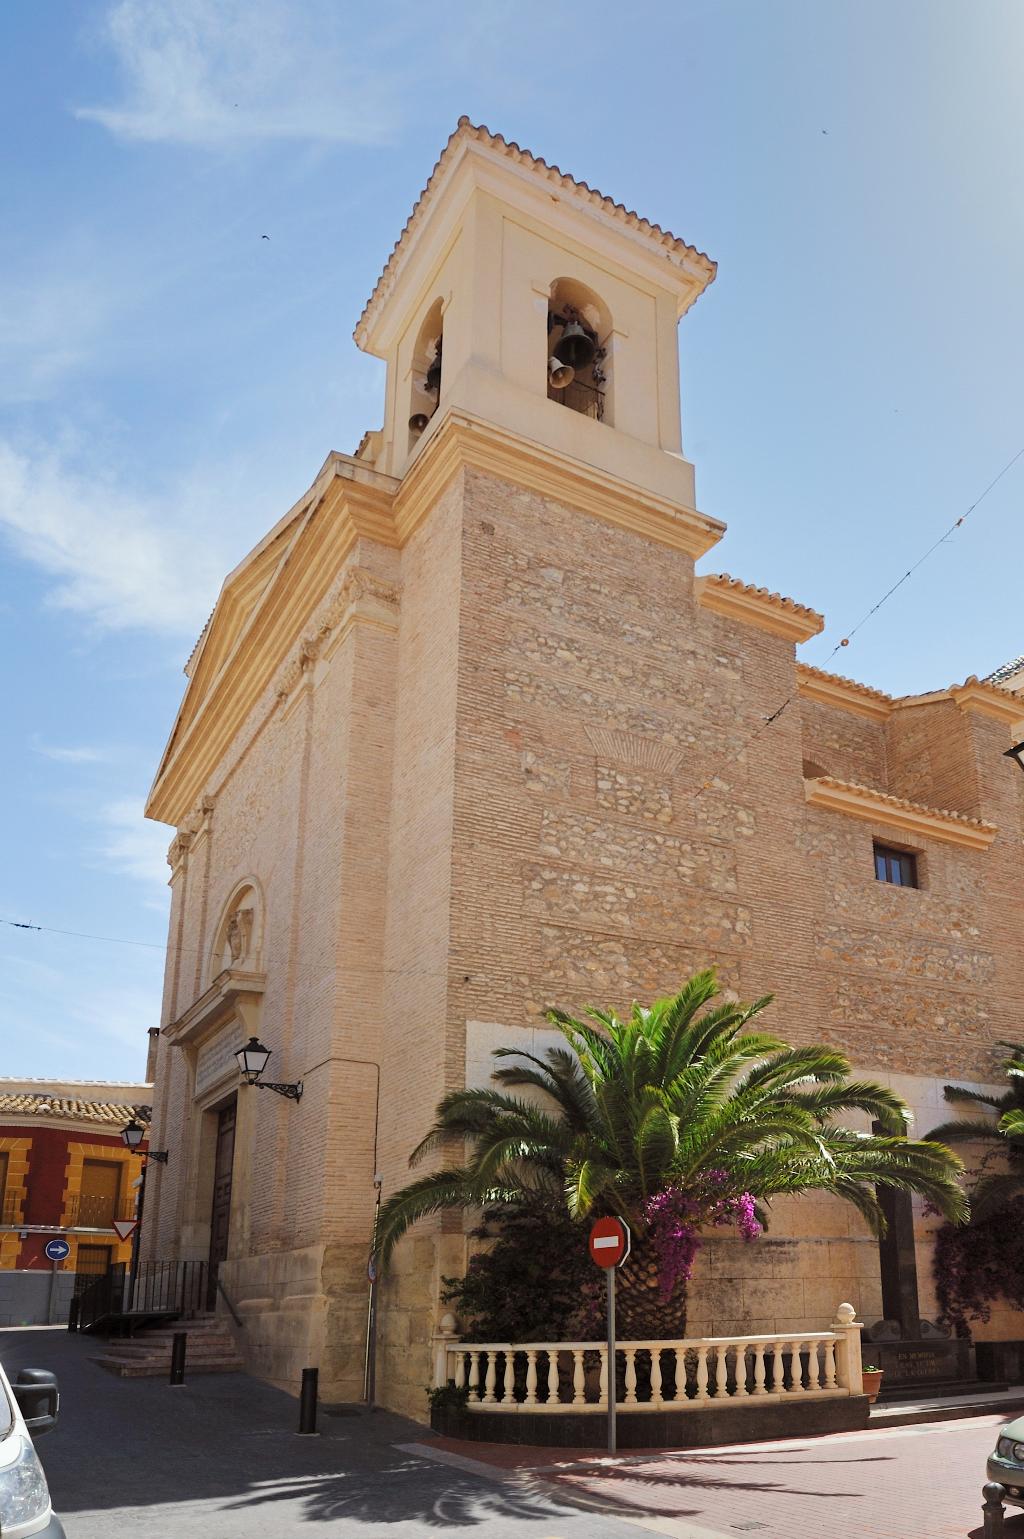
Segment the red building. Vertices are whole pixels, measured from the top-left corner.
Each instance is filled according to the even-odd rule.
[[[140,1172],[147,1139],[132,1153],[121,1138],[121,1129],[133,1118],[149,1131],[151,1085],[141,1084],[0,1079],[0,1323],[23,1323],[52,1316],[54,1303],[53,1272],[105,1271],[111,1263],[130,1260],[132,1239],[120,1239],[114,1221],[128,1221],[135,1215]],[[46,1246],[55,1239],[65,1239],[69,1248],[65,1259],[55,1261],[46,1255]]]

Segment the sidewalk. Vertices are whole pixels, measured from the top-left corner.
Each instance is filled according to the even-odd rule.
[[[423,1450],[428,1457],[455,1458],[502,1470],[523,1489],[553,1491],[593,1501],[598,1509],[681,1539],[749,1533],[768,1539],[980,1539],[985,1461],[1005,1417],[994,1416],[926,1425],[838,1434],[817,1439],[730,1446],[682,1453],[655,1452],[607,1457],[584,1452],[502,1447],[440,1439]],[[1008,1509],[1004,1539],[1024,1539],[1024,1516]]]

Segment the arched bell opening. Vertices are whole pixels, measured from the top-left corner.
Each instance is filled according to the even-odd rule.
[[[611,330],[611,315],[602,300],[585,285],[574,279],[561,278],[552,283],[548,307],[546,372],[548,398],[596,421],[610,422],[608,385],[610,365],[608,346]]]
[[[410,452],[422,435],[439,404],[442,379],[443,328],[442,301],[439,297],[431,306],[420,328],[413,353],[408,422],[408,448]]]

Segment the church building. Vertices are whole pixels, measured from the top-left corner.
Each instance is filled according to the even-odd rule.
[[[717,272],[702,251],[501,137],[460,119],[356,324],[355,342],[388,365],[383,421],[351,454],[332,452],[306,492],[229,576],[186,669],[187,687],[149,798],[148,816],[169,825],[172,903],[152,1139],[170,1158],[149,1171],[142,1251],[159,1260],[210,1260],[241,1326],[236,1333],[250,1371],[295,1391],[302,1367],[318,1365],[324,1402],[364,1398],[374,1206],[411,1178],[407,1160],[446,1090],[487,1081],[493,1046],[545,1044],[544,1010],[659,998],[708,963],[742,999],[775,993],[765,1026],[792,1042],[828,1041],[911,1102],[919,1134],[944,1118],[943,1083],[998,1083],[999,1040],[1019,1036],[1024,983],[1019,869],[1024,778],[1003,751],[1021,735],[1022,702],[999,682],[968,682],[903,699],[796,662],[796,648],[823,629],[815,610],[714,569],[723,524],[700,509],[681,433],[677,326]],[[847,1298],[868,1323],[887,1313],[878,1245],[842,1203],[778,1203],[771,1233],[756,1245],[714,1241],[691,1288],[688,1334],[820,1329]],[[422,1418],[444,1278],[464,1270],[468,1240],[452,1215],[414,1228],[376,1292],[376,1400]],[[928,1254],[933,1219],[914,1213],[920,1312],[934,1315]],[[252,1038],[273,1052],[259,1086],[242,1083],[235,1053]],[[1024,1338],[1024,1321],[997,1308],[980,1335]]]

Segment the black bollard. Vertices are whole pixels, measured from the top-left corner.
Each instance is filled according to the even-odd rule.
[[[318,1368],[304,1368],[302,1372],[300,1399],[299,1433],[306,1435],[317,1434]]]
[[[70,1334],[78,1332],[79,1310],[79,1299],[73,1295],[70,1301],[67,1328]]]
[[[185,1382],[185,1367],[187,1340],[187,1334],[183,1332],[176,1332],[173,1336],[169,1385],[174,1386],[182,1386]]]
[[[1004,1508],[1003,1504],[1004,1490],[1001,1484],[994,1482],[988,1482],[983,1487],[983,1539],[1001,1539],[1004,1534]]]

